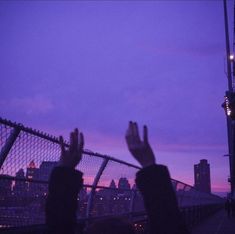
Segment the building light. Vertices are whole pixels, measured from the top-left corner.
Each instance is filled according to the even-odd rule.
[[[225,110],[227,114],[227,116],[230,116],[232,111],[231,110],[229,104],[230,104],[229,99],[226,95],[225,98]]]
[[[234,60],[234,54],[230,54],[229,58],[231,61]]]

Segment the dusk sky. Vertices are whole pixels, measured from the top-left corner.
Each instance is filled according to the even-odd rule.
[[[0,104],[0,116],[55,135],[67,136],[74,127],[81,129],[85,136],[85,148],[102,153],[136,164],[127,149],[124,137],[129,120],[136,120],[141,125],[146,124],[149,128],[149,138],[155,152],[157,162],[168,165],[172,177],[189,184],[193,185],[193,165],[203,159],[207,159],[211,166],[212,191],[217,192],[225,192],[229,190],[228,177],[228,158],[222,156],[228,153],[225,115],[221,106],[227,85],[225,70],[225,43],[223,5],[221,1],[59,1],[0,1],[0,69],[1,81]],[[228,1],[229,10],[230,38],[232,29],[232,1]]]

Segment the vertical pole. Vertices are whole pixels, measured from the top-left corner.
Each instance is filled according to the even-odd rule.
[[[231,175],[231,184],[232,196],[235,200],[235,141],[235,121],[231,121],[232,129],[232,147],[233,145],[232,154],[230,156],[230,161],[231,167],[230,165]],[[232,66],[232,70],[231,74],[232,78],[231,78],[233,82],[235,78],[235,62],[233,58],[232,60],[230,60]],[[234,2],[234,7],[233,12],[234,16],[233,29],[234,37],[235,35],[235,0]],[[235,38],[233,38],[233,51],[235,48],[234,49],[235,44]]]
[[[90,194],[88,200],[87,208],[86,213],[86,217],[88,218],[90,217],[90,213],[92,209],[94,197],[96,188],[98,184],[100,178],[109,160],[108,158],[104,158],[104,159],[96,176],[94,180]]]
[[[235,150],[235,146],[234,139],[235,141],[234,134],[234,124],[233,124],[231,119],[227,116],[227,128],[228,138],[229,158],[230,177],[231,193],[234,198],[235,194],[234,188],[235,186],[235,182],[234,173],[235,169],[233,168],[234,166]],[[226,47],[226,56],[227,66],[228,86],[229,92],[233,92],[233,84],[231,67],[230,52],[229,32],[228,27],[228,23],[227,4],[227,0],[223,0],[224,10],[225,33]]]
[[[224,14],[225,30],[226,47],[226,52],[227,56],[226,54],[227,65],[228,85],[229,91],[233,91],[232,82],[231,68],[230,53],[230,47],[229,36],[228,23],[227,6],[227,1],[225,0],[223,0],[224,6]]]
[[[18,128],[13,128],[8,138],[7,139],[5,144],[2,149],[0,153],[0,169],[1,169],[6,158],[12,147],[20,132],[20,129]]]
[[[235,141],[234,143],[235,137],[235,121],[231,120],[231,130],[232,150],[230,155],[229,153],[230,170],[230,176],[231,190],[231,194],[234,199],[235,197]]]

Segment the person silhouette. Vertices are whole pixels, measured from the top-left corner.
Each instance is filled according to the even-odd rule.
[[[143,129],[143,141],[140,137],[137,123],[130,121],[125,137],[128,149],[132,155],[140,164],[142,169],[137,172],[136,177],[136,184],[142,195],[149,221],[149,232],[153,234],[190,234],[180,214],[175,193],[172,186],[169,173],[166,166],[156,164],[155,156],[149,142],[147,125]],[[59,139],[61,150],[61,155],[59,165],[52,170],[49,182],[49,189],[46,205],[46,223],[48,233],[63,234],[73,234],[77,233],[76,215],[77,209],[77,196],[83,185],[83,173],[75,169],[81,160],[84,146],[84,135],[76,129],[70,135],[70,142],[69,149],[65,149],[64,141],[62,135]],[[96,222],[88,228],[87,234],[134,234],[134,227],[129,223],[120,219],[112,219],[107,219]]]

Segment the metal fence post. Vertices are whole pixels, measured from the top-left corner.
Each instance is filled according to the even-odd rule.
[[[0,169],[1,169],[4,162],[14,143],[18,136],[20,132],[20,128],[14,127],[16,128],[13,128],[8,138],[7,139],[5,144],[1,150],[0,155]]]
[[[92,187],[88,200],[87,208],[86,213],[86,217],[88,218],[90,217],[90,213],[92,209],[93,201],[95,193],[96,187],[103,172],[109,160],[109,158],[104,158],[104,159],[96,176],[92,185]]]

